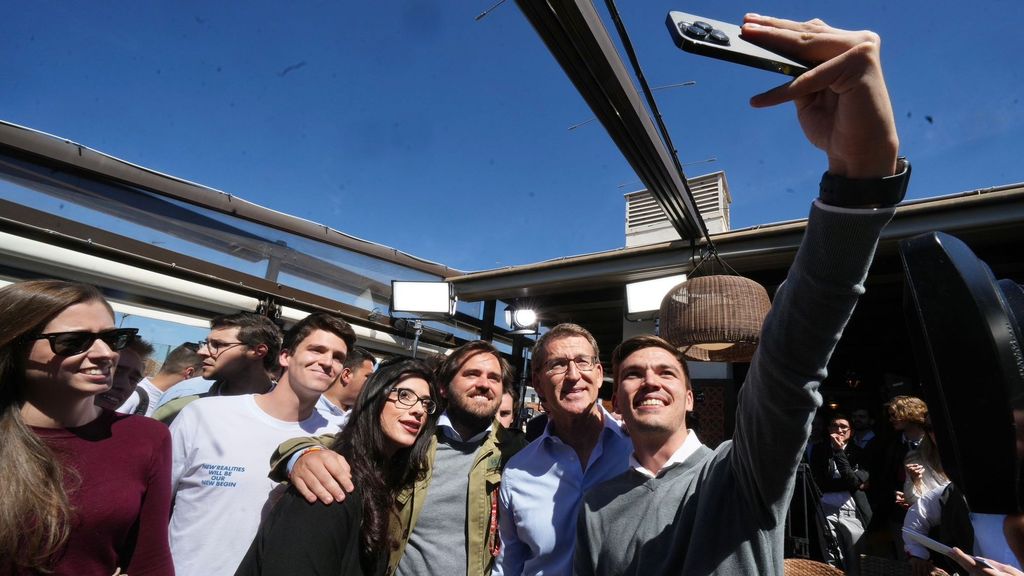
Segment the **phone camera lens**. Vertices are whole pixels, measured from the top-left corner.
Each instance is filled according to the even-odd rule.
[[[713,29],[711,25],[706,22],[700,21],[694,21],[692,26],[699,28],[706,33],[710,33]]]
[[[730,41],[728,37],[725,33],[720,30],[715,29],[711,31],[708,35],[707,40],[710,42],[721,45],[729,45]]]
[[[697,26],[696,23],[686,27],[682,32],[687,36],[699,40],[706,40],[708,32],[702,28]]]

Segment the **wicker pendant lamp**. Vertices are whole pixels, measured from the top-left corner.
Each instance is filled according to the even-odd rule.
[[[750,362],[760,339],[761,328],[770,306],[770,300],[764,287],[750,279],[734,275],[709,275],[691,278],[673,288],[663,299],[660,310],[660,335],[677,347],[689,358],[700,361],[735,362]]]

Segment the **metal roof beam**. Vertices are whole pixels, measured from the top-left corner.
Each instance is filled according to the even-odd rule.
[[[704,238],[706,229],[684,177],[676,167],[649,114],[599,15],[590,0],[517,0],[517,4],[529,20],[639,177],[661,206],[672,225],[683,239]]]
[[[147,191],[325,244],[437,276],[460,275],[461,271],[416,257],[393,248],[351,236],[327,226],[258,205],[236,196],[126,162],[76,143],[14,124],[0,120],[0,154],[7,154],[37,164],[75,173],[86,178],[112,182],[143,189]]]

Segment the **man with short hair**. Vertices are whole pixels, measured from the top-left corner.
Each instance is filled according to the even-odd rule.
[[[852,441],[861,449],[867,449],[876,436],[873,427],[875,422],[870,413],[866,408],[856,408],[850,414],[850,422],[853,432]]]
[[[742,31],[745,39],[818,65],[796,80],[751,99],[756,107],[794,100],[807,137],[828,153],[829,170],[823,177],[819,198],[813,204],[798,253],[764,323],[759,346],[739,395],[733,437],[711,451],[686,428],[686,408],[693,403],[684,361],[672,345],[653,337],[627,339],[613,355],[615,402],[632,437],[634,463],[627,472],[587,494],[580,519],[574,565],[575,574],[639,575],[782,574],[785,518],[794,489],[796,474],[816,409],[823,403],[819,388],[832,353],[861,293],[880,233],[904,195],[910,166],[897,158],[898,137],[881,70],[878,36],[870,32],[849,32],[833,28],[818,20],[802,23],[748,14]]]
[[[828,437],[819,450],[812,454],[810,461],[811,470],[816,484],[821,493],[821,505],[828,531],[834,536],[839,546],[837,551],[825,545],[824,556],[830,564],[842,566],[849,575],[859,573],[857,546],[871,518],[871,509],[864,488],[871,477],[862,460],[863,454],[860,448],[851,440],[852,434],[850,419],[841,413],[834,413],[828,419]]]
[[[403,576],[429,576],[441,574],[479,576],[490,574],[498,544],[496,510],[497,492],[502,470],[510,457],[524,445],[523,441],[495,421],[503,390],[511,385],[513,376],[510,365],[489,342],[473,341],[456,348],[438,367],[436,376],[440,392],[449,405],[439,419],[435,439],[430,448],[430,472],[411,489],[396,498],[396,520],[389,527],[398,546],[390,555],[387,573]],[[312,502],[318,498],[326,504],[344,498],[343,484],[349,483],[343,459],[333,451],[321,450],[301,455],[289,476],[294,486]],[[284,444],[274,458],[276,479],[284,479],[283,465],[301,449],[319,442],[329,445],[331,437],[304,439]]]
[[[349,352],[339,377],[317,403],[317,409],[325,418],[334,423],[340,428],[347,422],[350,411],[354,404],[366,381],[374,371],[376,359],[370,352],[363,348],[354,346]]]
[[[95,397],[94,402],[97,406],[124,413],[119,409],[134,392],[139,382],[145,377],[145,361],[154,351],[153,345],[137,337],[132,339],[129,343],[120,353],[117,365],[112,380],[111,389]]]
[[[596,340],[584,327],[568,323],[555,326],[539,338],[533,349],[532,381],[539,395],[544,398],[548,422],[543,434],[515,456],[506,467],[500,491],[500,522],[502,547],[493,573],[501,575],[538,574],[571,574],[578,510],[585,491],[622,473],[626,469],[632,445],[616,420],[601,405],[598,395],[604,376]]]
[[[185,343],[175,348],[168,353],[157,374],[150,378],[143,378],[127,401],[118,408],[117,412],[151,416],[155,412],[164,392],[179,382],[192,378],[200,369],[202,365],[202,359],[196,352],[197,345],[190,343]]]
[[[270,390],[273,384],[270,374],[276,371],[281,343],[280,329],[266,316],[253,313],[242,312],[234,314],[221,316],[211,319],[211,330],[206,340],[200,343],[198,353],[202,359],[202,378],[214,381],[208,390],[168,400],[175,393],[173,388],[166,391],[164,400],[154,413],[153,417],[169,425],[184,407],[199,398],[210,396],[226,396],[264,393]],[[194,384],[194,378],[180,383],[176,386],[188,386]]]
[[[337,316],[317,312],[300,321],[289,331],[278,361],[284,371],[277,385],[269,393],[206,397],[195,400],[183,408],[170,427],[172,439],[172,487],[175,501],[169,529],[171,550],[177,574],[233,574],[255,535],[260,522],[277,500],[271,495],[277,484],[267,478],[266,455],[282,442],[297,435],[320,434],[337,429],[314,409],[317,401],[339,375],[349,347],[354,345],[355,335],[348,323]]]
[[[513,394],[507,391],[502,394],[502,399],[496,418],[501,425],[506,428],[511,428],[515,418],[514,408],[515,404],[515,400]]]

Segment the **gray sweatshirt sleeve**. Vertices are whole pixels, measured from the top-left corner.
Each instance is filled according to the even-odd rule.
[[[747,499],[765,528],[777,525],[784,518],[794,486],[795,472],[808,437],[814,412],[823,402],[817,388],[826,376],[827,364],[860,295],[881,231],[893,215],[895,209],[859,210],[835,208],[814,202],[803,241],[785,282],[779,289],[762,330],[761,341],[739,396],[736,425],[730,462],[741,492]]]

